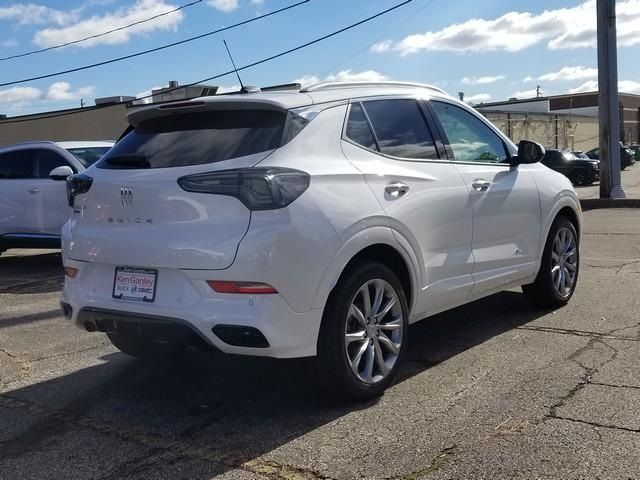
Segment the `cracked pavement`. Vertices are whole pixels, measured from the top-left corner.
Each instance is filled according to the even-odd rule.
[[[579,286],[569,306],[553,312],[533,310],[518,290],[504,292],[411,326],[409,354],[396,384],[378,401],[357,405],[337,404],[318,395],[306,361],[284,361],[224,356],[190,349],[171,361],[148,363],[135,361],[116,351],[103,335],[85,333],[67,325],[57,310],[62,277],[59,253],[10,251],[0,258],[0,479],[179,479],[272,480],[363,479],[555,478],[572,479],[603,478],[640,480],[640,211],[619,209],[586,211]]]

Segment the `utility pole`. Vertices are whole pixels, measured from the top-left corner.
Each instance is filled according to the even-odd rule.
[[[84,108],[84,100],[82,97],[80,100],[80,107],[83,108]]]
[[[599,113],[599,140],[601,169],[600,176],[600,198],[626,198],[625,192],[621,184],[620,139],[620,126],[618,106],[617,44],[615,0],[597,0],[598,73],[599,89],[598,97]]]
[[[537,85],[536,90],[536,98],[540,98],[542,95],[541,86],[539,85]]]

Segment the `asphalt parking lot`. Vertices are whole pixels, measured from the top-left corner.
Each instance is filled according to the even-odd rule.
[[[640,162],[638,162],[621,172],[621,182],[626,194],[627,198],[640,199]],[[599,181],[594,184],[589,186],[584,186],[576,187],[576,191],[581,199],[597,199],[600,195],[600,191]]]
[[[235,358],[190,349],[171,361],[157,363],[138,362],[117,352],[102,335],[85,333],[66,324],[57,310],[62,278],[59,253],[10,252],[0,257],[0,469],[1,479],[210,479],[334,479],[573,478],[640,478],[640,209],[586,211],[579,285],[570,305],[558,311],[533,311],[519,291],[505,292],[417,324],[411,330],[410,352],[398,382],[379,401],[358,405],[340,405],[318,396],[306,362]]]

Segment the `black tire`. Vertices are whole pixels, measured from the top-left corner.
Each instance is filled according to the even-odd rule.
[[[545,245],[540,268],[535,281],[531,284],[522,286],[523,291],[525,295],[534,305],[544,308],[557,308],[566,305],[573,295],[577,284],[579,275],[580,253],[579,241],[575,227],[571,221],[565,216],[559,215],[554,221],[552,225]],[[564,228],[566,228],[572,233],[575,244],[575,259],[576,263],[575,268],[575,278],[568,294],[561,295],[554,286],[552,268],[552,254],[553,244],[559,231]]]
[[[572,171],[569,177],[571,181],[574,185],[579,186],[586,185],[589,180],[589,175],[585,169],[580,168]]]
[[[408,310],[406,297],[401,284],[394,272],[383,264],[375,262],[365,262],[357,264],[343,275],[329,297],[324,312],[319,336],[316,363],[318,375],[325,392],[335,398],[362,401],[378,397],[392,384],[407,349],[408,327]],[[358,378],[352,369],[348,358],[345,337],[348,320],[353,322],[353,317],[348,316],[350,309],[359,291],[367,282],[380,279],[392,288],[397,298],[402,317],[400,321],[396,320],[395,323],[402,324],[402,329],[397,336],[400,340],[400,348],[393,366],[386,375],[375,383],[367,383]],[[374,340],[370,338],[355,348],[366,348],[365,343],[373,344]],[[372,360],[377,369],[379,364]],[[382,344],[375,340],[378,347]],[[392,318],[385,316],[380,319],[383,325],[382,318]]]
[[[184,348],[183,344],[172,343],[165,341],[159,341],[143,337],[136,334],[128,333],[107,333],[108,338],[115,347],[123,353],[139,359],[155,359],[162,358],[174,355],[178,353]]]

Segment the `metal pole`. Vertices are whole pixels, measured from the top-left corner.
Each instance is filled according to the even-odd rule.
[[[620,152],[620,128],[618,106],[617,49],[615,0],[597,0],[598,71],[599,87],[599,134],[601,170],[600,187],[600,198],[625,198],[625,193],[621,185]]]

